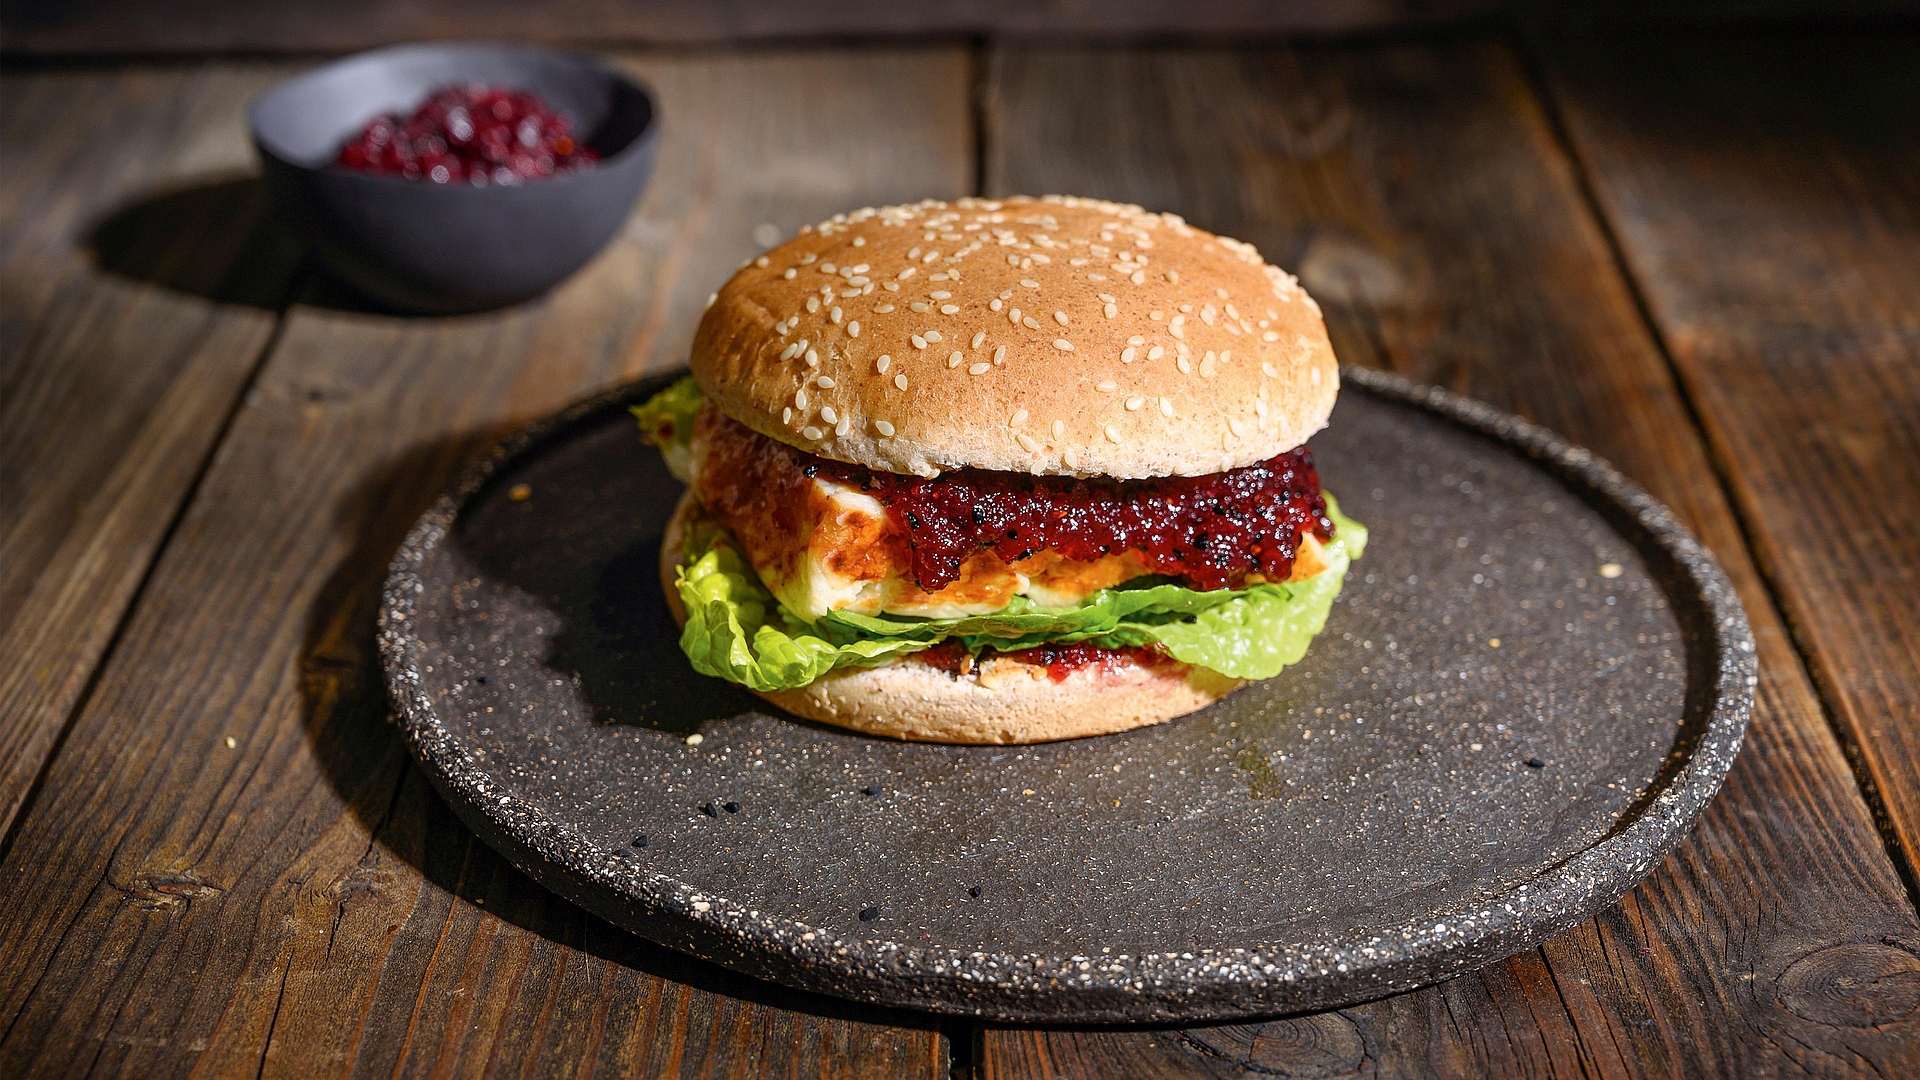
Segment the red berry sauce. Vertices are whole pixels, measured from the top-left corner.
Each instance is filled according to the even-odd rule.
[[[954,674],[964,674],[972,670],[974,665],[998,657],[1046,668],[1050,681],[1059,683],[1076,671],[1089,666],[1111,671],[1127,661],[1147,668],[1173,662],[1157,650],[1142,647],[1104,648],[1087,643],[1052,644],[1008,652],[987,649],[977,656],[968,653],[959,642],[948,641],[911,655],[911,658]]]
[[[967,469],[931,479],[881,472],[815,459],[845,483],[861,487],[880,501],[909,541],[914,579],[921,589],[932,592],[958,579],[962,562],[981,548],[990,548],[1009,564],[1046,549],[1082,563],[1131,549],[1144,557],[1149,573],[1167,576],[1199,590],[1241,587],[1250,573],[1281,582],[1289,576],[1303,532],[1328,540],[1333,532],[1310,451],[1303,446],[1256,464],[1218,474],[1125,481],[1020,474]]]
[[[600,156],[575,140],[570,122],[540,99],[525,91],[474,84],[438,89],[405,120],[395,113],[377,117],[340,150],[335,164],[351,169],[443,184],[517,184],[590,167]]]

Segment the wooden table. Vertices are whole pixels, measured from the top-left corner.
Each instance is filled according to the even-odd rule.
[[[657,87],[668,119],[658,175],[622,236],[588,269],[542,302],[473,318],[411,320],[366,312],[332,288],[268,214],[243,134],[245,100],[303,63],[234,59],[22,64],[0,74],[0,968],[0,1075],[1024,1076],[1920,1076],[1920,236],[1920,35],[1909,29],[1670,30],[1653,38],[1471,26],[1345,45],[1121,48],[962,43],[682,50],[617,57]],[[1527,415],[1600,452],[1677,509],[1739,584],[1764,657],[1748,748],[1691,840],[1621,903],[1537,949],[1451,983],[1335,1012],[1184,1031],[1010,1028],[896,1013],[781,990],[650,946],[541,891],[466,832],[413,768],[389,724],[371,639],[377,584],[400,535],[480,443],[603,386],[680,365],[705,297],[766,236],[863,204],[970,193],[1071,192],[1137,201],[1254,242],[1322,300],[1340,357],[1449,386]]]

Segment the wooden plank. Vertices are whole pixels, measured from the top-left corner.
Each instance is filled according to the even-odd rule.
[[[1825,699],[1878,798],[1910,876],[1920,857],[1920,642],[1920,209],[1920,35],[1909,33],[1677,38],[1657,46],[1613,38],[1555,45],[1552,66],[1572,138],[1591,167],[1598,197],[1729,480],[1751,539]]]
[[[685,0],[560,0],[534,5],[505,0],[401,4],[370,0],[328,0],[292,5],[263,0],[98,0],[81,6],[59,0],[15,0],[4,8],[4,43],[9,50],[30,54],[219,51],[335,52],[418,39],[468,38],[565,43],[678,44],[797,38],[1075,34],[1105,36],[1334,32],[1429,24],[1490,12],[1499,6],[1494,0],[1204,0],[1174,6],[1151,0],[950,0],[940,3],[887,0]]]
[[[654,58],[633,65],[660,90],[667,127],[654,186],[615,246],[546,301],[505,312],[447,320],[407,320],[299,305],[210,467],[0,873],[0,1074],[361,1075],[365,1074],[938,1075],[945,1070],[940,1035],[809,1000],[808,1013],[748,982],[655,954],[529,884],[457,824],[410,767],[389,725],[372,642],[377,588],[395,544],[480,439],[609,383],[678,364],[710,290],[753,250],[760,225],[785,231],[862,202],[964,192],[973,177],[968,56],[959,49]]]
[[[991,192],[1075,191],[1177,210],[1196,223],[1245,238],[1300,275],[1325,308],[1339,355],[1462,390],[1532,417],[1601,452],[1667,502],[1719,555],[1746,602],[1762,654],[1762,686],[1748,746],[1694,835],[1626,900],[1532,953],[1440,986],[1331,1014],[1177,1033],[987,1031],[981,1063],[986,1076],[1205,1076],[1253,1072],[1391,1076],[1798,1075],[1856,1069],[1908,1076],[1920,1068],[1920,1025],[1912,1010],[1920,927],[1745,548],[1693,424],[1519,63],[1500,43],[1466,43],[1341,49],[1147,52],[1008,50],[989,69],[987,186]]]
[[[101,72],[0,73],[0,154],[7,180],[0,188],[0,836],[5,836],[275,327],[300,257],[299,245],[267,223],[241,115],[246,100],[287,72],[281,66],[249,64]]]

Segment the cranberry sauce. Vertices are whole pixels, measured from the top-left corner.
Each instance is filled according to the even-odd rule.
[[[438,89],[404,121],[397,113],[377,117],[341,149],[335,164],[352,169],[438,183],[515,184],[585,168],[598,160],[598,153],[576,141],[568,120],[534,95],[518,90],[473,84]]]
[[[1046,549],[1081,563],[1130,550],[1143,557],[1149,573],[1168,576],[1199,590],[1239,587],[1252,572],[1277,581],[1288,577],[1304,531],[1328,540],[1333,534],[1310,451],[1302,447],[1256,464],[1218,474],[1123,481],[960,470],[930,480],[821,461],[835,476],[876,496],[908,539],[915,582],[930,593],[958,579],[962,562],[981,548],[991,549],[1009,564]]]
[[[1050,681],[1062,682],[1075,671],[1092,665],[1109,671],[1127,661],[1145,667],[1152,667],[1171,662],[1167,656],[1153,649],[1137,647],[1103,648],[1088,643],[1052,644],[1008,652],[986,649],[978,656],[971,655],[957,642],[949,641],[910,655],[913,659],[955,674],[966,674],[977,664],[995,657],[1003,657],[1017,662],[1046,668]]]

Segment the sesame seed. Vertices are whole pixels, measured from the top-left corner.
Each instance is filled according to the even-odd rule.
[[[970,348],[979,348],[985,340],[986,335],[984,331],[980,331],[975,334],[970,343]]]
[[[937,343],[943,340],[941,333],[936,330],[929,330],[924,332],[922,336],[929,342]]]
[[[803,410],[807,408],[808,402],[808,396],[804,387],[796,391],[794,402],[794,407]]]
[[[1277,372],[1270,363],[1262,362],[1261,367],[1262,373],[1269,378],[1278,378]]]
[[[1110,304],[1117,303],[1117,298],[1112,295],[1104,293],[1099,293],[1098,297],[1103,303]]]
[[[899,272],[895,277],[899,280],[904,280],[912,276],[917,273],[917,268],[910,266]]]
[[[852,241],[852,246],[857,247],[865,246],[866,242],[866,238],[862,236],[855,236]]]
[[[1103,282],[1107,280],[1105,275],[1098,273],[1089,273],[1087,276],[1089,280],[1097,282]]]
[[[1117,315],[1117,305],[1113,303],[1106,303],[1103,309],[1104,316],[1108,319],[1114,319]]]
[[[829,424],[834,424],[838,418],[836,411],[830,406],[823,406],[821,410],[821,417]]]
[[[1105,380],[1097,384],[1096,389],[1101,392],[1111,392],[1117,389],[1117,383],[1111,380]]]
[[[1261,399],[1257,399],[1254,401],[1256,414],[1263,418],[1267,416],[1269,408],[1266,401]]]
[[[808,425],[801,430],[802,437],[809,441],[818,441],[822,439],[824,433],[816,426]]]
[[[1229,428],[1236,437],[1244,436],[1245,432],[1245,424],[1237,417],[1229,417],[1228,422]]]
[[[991,369],[991,364],[983,362],[977,362],[969,366],[969,373],[976,376],[984,373]]]
[[[1166,354],[1164,348],[1156,345],[1149,348],[1146,358],[1150,361],[1159,359]]]
[[[1135,335],[1128,338],[1128,344],[1134,346],[1140,346],[1146,344],[1146,339],[1140,335]]]
[[[1038,282],[1032,279],[1028,278],[1020,280],[1019,284],[1030,289],[1036,289],[1040,287]]]
[[[930,305],[924,302],[918,301],[914,301],[909,304],[910,310],[919,313],[927,313],[930,309]]]
[[[1063,438],[1065,433],[1065,425],[1063,420],[1056,419],[1052,425],[1052,433],[1055,439]]]
[[[896,281],[885,281],[880,283],[883,288],[890,292],[898,292],[900,287]]]
[[[820,302],[818,296],[809,296],[806,303],[806,310],[810,313],[818,313],[820,306]]]
[[[883,303],[874,306],[873,311],[878,314],[884,314],[891,313],[895,310],[895,306],[890,303]]]
[[[1179,371],[1184,374],[1192,374],[1192,367],[1190,362],[1184,355],[1176,359],[1176,365]]]
[[[1170,400],[1164,396],[1159,399],[1159,406],[1160,410],[1165,416],[1172,417],[1175,415],[1173,406]]]
[[[785,407],[782,412],[782,416],[781,420],[783,425],[791,422],[793,411],[792,407]]]
[[[959,367],[964,360],[963,353],[956,350],[950,354],[947,361],[947,365],[950,369]]]
[[[988,307],[993,311],[999,311],[1003,306],[1003,301],[997,298],[990,301]]]
[[[924,350],[927,346],[927,341],[922,335],[910,335],[910,341],[914,349]]]
[[[958,313],[960,309],[957,305],[949,304],[945,304],[940,309],[940,313],[950,315]]]
[[[1072,448],[1068,448],[1062,454],[1062,459],[1069,469],[1079,469],[1079,460],[1077,451]]]
[[[1132,347],[1128,347],[1122,351],[1121,356],[1122,362],[1126,364],[1130,364],[1134,361],[1136,354],[1136,349]]]
[[[836,264],[829,262],[822,262],[819,268],[821,272],[828,274],[833,274],[837,272]]]
[[[1069,325],[1069,319],[1064,311],[1056,311],[1054,314],[1054,320],[1063,326]]]
[[[811,367],[818,366],[819,362],[819,356],[817,350],[808,349],[805,354],[806,363]]]
[[[779,360],[784,361],[792,359],[799,351],[799,347],[797,343],[790,344],[779,354]]]
[[[1015,412],[1009,421],[1009,425],[1016,428],[1020,427],[1027,420],[1029,415],[1028,411],[1023,408]]]
[[[1015,439],[1023,449],[1030,453],[1036,452],[1039,448],[1039,444],[1030,436],[1023,432],[1016,432]]]
[[[890,355],[882,354],[876,361],[876,372],[884,375],[888,370],[891,365],[891,359]]]
[[[1185,317],[1182,315],[1176,315],[1169,324],[1169,332],[1177,339],[1184,338],[1184,325]]]
[[[782,276],[784,279],[791,280],[797,276],[797,269],[790,267],[783,271]]]
[[[841,290],[838,295],[843,299],[847,299],[863,295],[863,290],[860,288],[847,288]]]
[[[996,347],[993,356],[993,363],[997,365],[1003,364],[1007,347],[1005,344]]]
[[[829,316],[831,321],[837,325],[842,321],[843,313],[840,307],[836,306],[830,309]]]
[[[894,378],[894,383],[897,389],[904,391],[908,388],[908,383],[905,374],[897,374]]]
[[[1037,330],[1041,328],[1038,322],[1031,316],[1025,316],[1020,320],[1022,325],[1030,329]]]
[[[951,298],[951,292],[944,290],[937,290],[929,293],[929,297],[934,300],[945,300]]]
[[[877,432],[883,437],[892,437],[895,433],[894,425],[887,421],[883,420],[875,420],[874,425]]]
[[[1165,312],[1161,310],[1154,310],[1149,312],[1149,319],[1155,321],[1163,321],[1166,316]]]
[[[857,338],[860,333],[860,323],[856,320],[848,323],[848,332],[851,337]]]
[[[1072,343],[1063,338],[1056,338],[1053,343],[1054,347],[1062,351],[1066,351],[1070,352],[1074,350]]]
[[[1129,411],[1137,411],[1145,404],[1145,397],[1135,396],[1127,399],[1125,403],[1125,408]]]
[[[848,434],[852,426],[852,418],[851,414],[842,415],[835,427],[835,433],[840,436],[844,436]]]
[[[1108,440],[1119,445],[1123,440],[1117,428],[1113,424],[1108,424],[1103,427],[1104,433]]]
[[[831,389],[835,387],[836,383],[830,376],[821,376],[817,381],[817,385],[823,389]]]
[[[1011,323],[1017,325],[1020,323],[1022,316],[1021,310],[1016,307],[1009,308],[1009,319]]]
[[[1219,355],[1219,358],[1222,363],[1227,363],[1231,361],[1232,357],[1230,350],[1222,350]]]
[[[809,253],[802,256],[799,261],[801,265],[809,265],[816,261],[818,255]]]
[[[1278,341],[1280,336],[1277,332],[1269,330],[1262,334],[1262,340],[1268,342],[1274,342]]]

